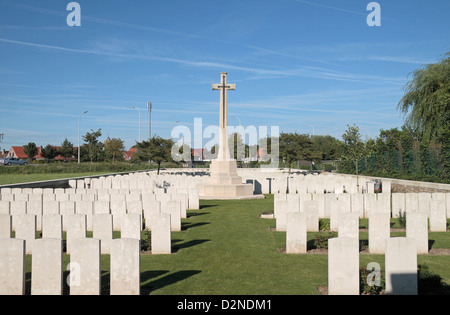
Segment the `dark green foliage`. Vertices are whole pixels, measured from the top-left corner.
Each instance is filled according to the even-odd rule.
[[[162,162],[167,162],[172,161],[171,153],[172,147],[175,143],[170,139],[164,139],[158,136],[154,136],[154,137],[147,141],[143,141],[135,145],[138,150],[136,155],[136,159],[143,161],[152,161],[158,164],[158,173],[159,175],[160,167]]]
[[[328,247],[328,241],[330,238],[334,238],[337,237],[337,233],[335,232],[324,232],[322,231],[318,233],[317,232],[314,243],[314,247],[317,249],[327,249]]]
[[[87,143],[80,148],[81,152],[80,153],[81,156],[83,161],[97,162],[104,161],[105,157],[104,145],[99,140],[102,134],[101,129],[96,131],[92,130],[84,135],[83,140]]]
[[[53,160],[58,154],[58,153],[57,149],[53,146],[49,144],[48,145],[41,149],[42,156],[48,160]]]
[[[449,286],[442,282],[442,277],[429,271],[428,265],[418,265],[418,295],[446,295],[450,294],[450,286]]]
[[[73,144],[66,139],[65,139],[63,143],[62,143],[58,153],[65,158],[70,158],[74,156],[75,152],[73,146]]]
[[[24,152],[28,157],[30,160],[34,158],[38,153],[38,150],[35,143],[33,142],[31,142],[24,146]]]
[[[375,282],[375,273],[372,271],[365,268],[361,268],[360,271],[360,294],[363,295],[379,295],[383,292],[385,291],[385,278],[383,270],[379,270],[379,276],[380,284],[379,286],[375,285],[369,285],[368,277],[371,282]]]
[[[400,227],[402,228],[406,228],[406,212],[404,211],[400,211],[398,215],[398,222]]]
[[[319,231],[329,231],[330,229],[330,221],[331,220],[327,219],[320,218],[319,221]]]
[[[142,234],[141,245],[141,251],[150,251],[151,249],[151,232],[147,230],[144,230]]]
[[[287,163],[289,170],[290,174],[292,163],[300,160],[304,160],[311,161],[316,160],[320,156],[319,153],[314,151],[313,144],[309,135],[305,134],[291,133],[281,133],[279,140],[279,149],[280,159]]]

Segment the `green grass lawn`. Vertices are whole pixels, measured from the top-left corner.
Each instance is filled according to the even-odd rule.
[[[182,220],[182,232],[172,232],[172,249],[174,253],[170,255],[141,255],[141,284],[142,294],[163,295],[310,295],[319,294],[317,287],[327,286],[327,274],[328,258],[326,254],[286,255],[280,249],[285,247],[285,232],[270,231],[275,225],[275,220],[258,218],[264,212],[273,211],[273,195],[264,200],[230,201],[201,201],[201,210],[188,211],[188,218]],[[418,260],[419,264],[426,264],[430,271],[441,276],[446,283],[450,283],[450,256],[419,255]],[[434,240],[433,247],[450,248],[450,232],[445,233],[430,233],[430,240]],[[102,292],[109,294],[109,255],[102,255]],[[360,254],[360,264],[363,268],[370,262],[378,262],[384,269],[384,255],[376,255]],[[27,256],[27,288],[31,287],[31,257]],[[315,239],[315,233],[308,233],[309,245]],[[360,232],[361,240],[367,239],[367,232]],[[69,263],[69,256],[64,255],[64,267]],[[392,236],[402,236],[400,232],[393,232]],[[115,233],[115,238],[120,237],[120,233]],[[64,291],[68,293],[67,284]]]

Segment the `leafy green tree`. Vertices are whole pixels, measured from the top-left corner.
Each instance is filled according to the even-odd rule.
[[[102,134],[101,129],[95,131],[91,129],[91,132],[87,132],[83,137],[84,142],[86,142],[86,145],[84,145],[82,150],[80,153],[83,155],[83,159],[91,162],[95,162],[103,160],[104,156],[105,156],[103,143],[99,141],[99,138]]]
[[[33,142],[31,142],[26,145],[24,145],[24,152],[28,157],[29,160],[31,160],[38,154],[38,150],[36,144]]]
[[[70,158],[74,156],[74,148],[72,143],[67,140],[67,138],[66,138],[61,145],[61,148],[60,148],[58,153],[65,158]]]
[[[111,159],[114,164],[116,159],[122,159],[123,157],[123,153],[125,149],[123,140],[119,138],[115,138],[111,139],[107,139],[104,143],[105,151],[107,157]]]
[[[279,142],[279,152],[280,156],[289,166],[289,175],[291,172],[291,167],[293,162],[300,160],[306,160],[311,161],[314,155],[312,150],[313,144],[310,139],[310,136],[306,134],[290,133],[280,133]]]
[[[154,136],[154,137],[147,141],[143,141],[136,144],[137,152],[136,154],[139,159],[143,161],[152,161],[158,164],[158,169],[157,173],[159,176],[161,164],[163,162],[172,161],[171,155],[172,147],[174,143],[172,139],[164,139],[158,136]]]
[[[320,153],[320,160],[338,160],[341,156],[341,148],[342,150],[341,144],[339,140],[331,136],[327,135],[316,135],[311,138],[313,145],[313,151]]]
[[[344,142],[343,145],[343,158],[351,161],[355,164],[355,168],[357,177],[358,182],[359,170],[359,164],[362,158],[369,155],[371,150],[362,139],[362,137],[359,131],[359,127],[355,125],[351,126],[348,125],[348,129],[345,132],[342,137]]]
[[[49,144],[42,148],[41,151],[42,156],[48,160],[54,160],[58,154],[58,150],[53,146]]]

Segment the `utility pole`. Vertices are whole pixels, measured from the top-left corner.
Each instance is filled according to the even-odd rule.
[[[148,139],[149,141],[151,138],[151,117],[152,103],[150,102],[148,102],[147,105],[149,118],[148,119],[149,128]]]
[[[80,137],[80,124],[81,116],[82,116],[87,113],[89,112],[87,111],[84,112],[79,115],[78,122],[78,164],[80,164],[81,160],[81,154]]]

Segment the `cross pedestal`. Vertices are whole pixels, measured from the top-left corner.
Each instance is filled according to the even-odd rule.
[[[235,84],[227,84],[227,73],[221,72],[221,84],[213,84],[212,89],[220,91],[220,141],[217,159],[212,160],[210,167],[210,175],[205,184],[198,186],[200,199],[262,199],[265,195],[253,195],[253,184],[242,184],[242,178],[237,175],[237,165],[236,160],[230,158],[228,146],[228,134],[227,130],[228,124],[228,113],[227,90],[235,90]]]

